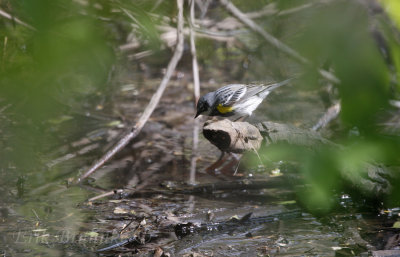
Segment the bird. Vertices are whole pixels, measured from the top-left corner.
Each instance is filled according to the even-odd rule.
[[[196,118],[200,115],[213,116],[228,117],[235,121],[251,116],[254,110],[258,107],[271,91],[281,86],[288,84],[293,79],[291,78],[281,82],[265,84],[230,84],[222,87],[212,92],[210,92],[200,97],[197,104],[197,111],[195,117]]]

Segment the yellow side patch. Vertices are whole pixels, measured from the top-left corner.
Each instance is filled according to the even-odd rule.
[[[233,107],[225,106],[223,106],[220,104],[216,107],[218,111],[222,114],[224,114],[229,113],[233,111]]]

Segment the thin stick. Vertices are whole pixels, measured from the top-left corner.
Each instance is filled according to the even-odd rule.
[[[316,4],[314,3],[306,3],[306,4],[286,10],[279,12],[278,15],[283,16],[281,15],[286,15],[298,12],[303,10],[314,6]]]
[[[339,114],[341,109],[341,105],[340,102],[338,102],[336,103],[330,107],[328,109],[324,114],[312,128],[312,130],[317,131],[322,128],[326,127],[331,121],[338,117]]]
[[[170,78],[183,54],[183,45],[184,41],[183,32],[183,0],[177,0],[178,12],[177,37],[177,43],[175,51],[173,56],[170,61],[168,65],[167,70],[161,82],[159,87],[155,93],[152,97],[149,103],[141,116],[138,121],[133,127],[130,132],[121,139],[117,144],[90,167],[85,174],[80,177],[78,181],[79,182],[91,175],[95,171],[103,165],[107,161],[111,158],[124,147],[134,138],[138,135],[144,126],[156,107],[159,102],[162,95],[170,79]]]
[[[190,42],[191,46],[192,62],[193,75],[194,89],[194,93],[195,101],[197,102],[200,96],[200,84],[198,66],[196,49],[195,40],[195,33],[193,28],[194,26],[195,18],[195,14],[194,10],[195,6],[194,0],[190,0]]]
[[[193,28],[195,19],[195,11],[194,13],[195,4],[194,0],[190,0],[190,40],[192,59],[193,80],[194,84],[194,99],[196,104],[200,96],[200,84],[198,67],[196,50],[195,41],[195,32]],[[193,133],[193,141],[192,150],[191,163],[189,183],[194,185],[195,181],[196,167],[197,157],[197,153],[199,137],[199,120],[195,118],[194,122]]]
[[[93,197],[89,199],[88,198],[88,202],[90,202],[106,197],[122,193],[124,191],[121,189],[116,189],[118,190],[114,190],[104,193],[101,194]]]
[[[270,34],[248,17],[242,12],[233,4],[228,0],[220,0],[224,7],[239,20],[246,25],[252,30],[260,34],[266,41],[279,50],[283,52],[294,59],[303,64],[309,64],[309,61],[298,53],[293,49],[286,45]],[[326,79],[334,83],[338,83],[339,79],[335,77],[332,73],[324,70],[319,70],[320,75]]]
[[[40,220],[40,219],[37,213],[34,209],[31,209],[31,210],[36,217],[39,222]]]
[[[0,10],[0,16],[2,16],[6,18],[14,21],[19,24],[24,26],[32,30],[37,30],[34,27],[24,22],[13,16],[2,10]]]
[[[122,232],[126,230],[133,222],[135,218],[133,217],[129,223],[125,225],[124,226],[119,232],[118,234],[122,234]]]

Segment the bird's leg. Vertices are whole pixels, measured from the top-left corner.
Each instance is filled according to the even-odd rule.
[[[237,162],[235,170],[233,174],[235,176],[236,176],[240,163],[241,159],[241,155],[234,155],[234,156],[237,160]]]
[[[240,163],[241,157],[243,155],[239,154],[231,153],[229,155],[230,159],[221,169],[221,173],[228,176],[235,176],[237,172]]]
[[[229,153],[221,152],[221,154],[218,160],[205,169],[208,175],[209,174],[214,176],[221,173],[227,176],[229,176],[236,175],[238,167],[240,163],[240,160],[242,155],[240,154]]]
[[[222,166],[222,165],[225,161],[227,158],[227,154],[226,156],[225,152],[221,151],[221,154],[219,158],[212,164],[205,169],[205,171],[209,174],[215,175],[217,169]]]

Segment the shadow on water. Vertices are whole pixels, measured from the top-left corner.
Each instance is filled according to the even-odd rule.
[[[200,254],[208,256],[250,256],[263,255],[286,256],[346,256],[361,255],[379,249],[392,249],[399,241],[392,227],[399,210],[388,210],[379,214],[364,208],[362,204],[355,203],[346,195],[337,194],[338,207],[336,211],[321,217],[310,215],[299,205],[295,194],[299,184],[286,183],[286,176],[270,187],[250,187],[245,183],[240,186],[237,181],[264,179],[268,182],[269,172],[241,168],[239,172],[242,176],[217,178],[202,172],[198,173],[196,179],[199,184],[194,187],[187,185],[191,148],[193,105],[186,79],[174,78],[159,107],[140,135],[111,161],[93,175],[88,183],[78,186],[70,186],[69,181],[103,153],[122,136],[143,106],[151,97],[151,91],[158,85],[158,80],[149,80],[146,88],[123,84],[112,98],[114,110],[93,111],[93,113],[72,112],[46,124],[45,135],[27,147],[27,151],[36,148],[31,145],[44,143],[36,153],[36,161],[22,167],[10,160],[3,161],[1,169],[2,177],[0,184],[0,226],[1,236],[0,249],[2,255],[49,256],[65,255],[86,256],[101,254],[127,256],[133,253],[144,256],[165,252],[173,255]],[[202,138],[199,147],[199,172],[220,154]],[[2,141],[6,142],[18,125],[1,125],[3,132]],[[302,108],[300,97],[291,97],[298,110]],[[280,114],[267,104],[272,113],[266,114],[271,116]],[[308,125],[314,120],[307,120],[306,115],[300,119]],[[43,137],[54,137],[58,140],[42,141]],[[6,112],[2,114],[2,120],[11,119]],[[1,149],[5,153],[14,151],[11,147]],[[108,197],[92,198],[110,192]],[[114,246],[99,253],[95,251],[110,246]],[[314,99],[317,107],[322,109],[321,103]],[[190,232],[182,235],[182,227]],[[277,100],[272,95],[271,106]],[[107,115],[103,113],[119,113],[120,115]],[[309,98],[302,103],[309,104]],[[278,167],[285,173],[283,166]]]

